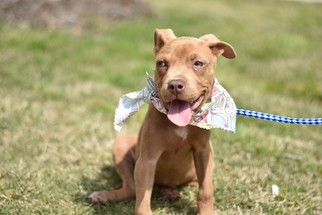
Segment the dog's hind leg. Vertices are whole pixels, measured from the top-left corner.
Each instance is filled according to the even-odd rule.
[[[104,204],[110,201],[114,201],[131,199],[135,197],[135,192],[134,175],[133,177],[135,162],[135,145],[137,140],[136,137],[130,136],[123,136],[116,140],[113,147],[113,153],[116,170],[121,178],[122,180],[122,184],[121,188],[111,191],[104,191],[96,192],[92,193],[89,197],[90,201],[94,203],[100,203]]]

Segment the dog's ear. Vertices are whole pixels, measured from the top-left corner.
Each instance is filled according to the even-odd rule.
[[[221,55],[222,55],[227,58],[232,59],[236,57],[236,53],[233,47],[229,44],[221,41],[215,36],[211,34],[210,34],[200,37],[200,39],[206,41],[209,47],[212,51],[217,57]]]
[[[171,40],[176,38],[176,37],[171,29],[155,29],[154,38],[154,45],[155,43],[154,51],[156,55],[162,47],[163,47],[165,43]]]

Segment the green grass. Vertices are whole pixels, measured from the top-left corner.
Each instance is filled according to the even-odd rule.
[[[113,167],[111,148],[113,140],[117,134],[112,128],[114,111],[120,94],[140,89],[144,85],[145,71],[153,71],[154,64],[153,47],[153,28],[173,28],[177,35],[200,36],[211,32],[235,47],[239,58],[232,61],[220,58],[216,76],[234,98],[238,107],[296,117],[322,117],[322,82],[321,39],[322,5],[294,3],[286,1],[236,1],[190,1],[153,2],[162,14],[161,19],[99,23],[100,29],[78,35],[62,31],[49,31],[33,28],[22,28],[1,22],[0,34],[0,214],[133,214],[134,201],[112,203],[108,206],[91,205],[85,198],[93,191],[114,188],[120,181]],[[320,214],[322,198],[322,137],[321,126],[301,126],[280,124],[238,117],[236,134],[213,130],[214,158],[215,208],[221,214]],[[157,195],[153,196],[152,205],[154,214],[196,214],[195,202],[196,188],[182,188],[183,199],[175,203],[170,203]],[[143,110],[124,127],[124,132],[136,133],[144,114]],[[280,186],[280,195],[274,198],[271,193],[272,183]]]

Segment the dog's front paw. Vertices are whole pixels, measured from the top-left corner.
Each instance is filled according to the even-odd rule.
[[[90,195],[88,197],[91,202],[94,203],[106,204],[108,203],[108,199],[106,194],[107,193],[103,191],[101,192],[94,192]]]

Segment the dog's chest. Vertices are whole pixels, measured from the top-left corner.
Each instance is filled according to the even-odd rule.
[[[188,129],[185,127],[180,128],[179,126],[179,128],[175,128],[174,131],[175,134],[184,141],[187,137],[188,135]]]

